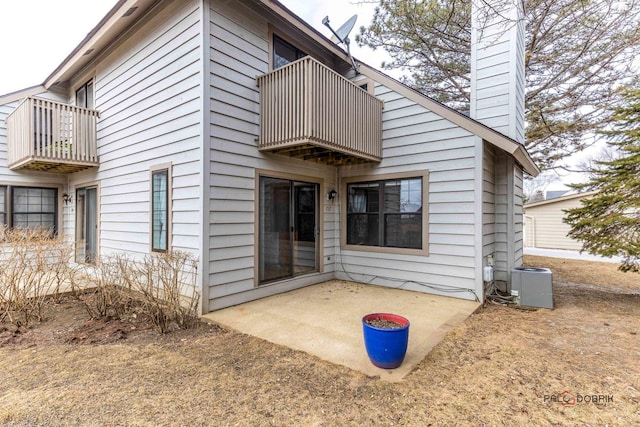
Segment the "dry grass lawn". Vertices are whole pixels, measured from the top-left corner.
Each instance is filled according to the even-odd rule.
[[[618,273],[614,264],[527,257],[527,265],[550,267],[554,272],[556,310],[527,310],[490,304],[456,328],[401,383],[390,383],[251,337],[205,324],[195,330],[174,332],[160,337],[141,319],[89,321],[81,303],[72,299],[48,306],[48,320],[23,333],[15,333],[10,325],[0,324],[0,424],[11,426],[51,425],[126,426],[221,425],[245,426],[438,425],[538,425],[542,426],[609,425],[640,425],[640,275]],[[603,395],[600,403],[586,402],[584,396]],[[550,397],[560,395],[570,404],[552,401]]]

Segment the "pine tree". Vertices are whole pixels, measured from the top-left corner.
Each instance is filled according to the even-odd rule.
[[[612,131],[606,132],[609,144],[617,148],[620,154],[619,158],[611,161],[601,161],[593,172],[588,183],[572,186],[579,190],[598,190],[597,194],[591,198],[582,200],[582,207],[568,210],[564,221],[571,226],[569,236],[582,242],[584,251],[605,256],[621,256],[624,260],[619,270],[640,273],[640,89],[627,88],[621,92],[626,104],[614,109],[615,126]]]

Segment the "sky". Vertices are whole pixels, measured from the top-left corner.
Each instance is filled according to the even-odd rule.
[[[0,95],[12,92],[42,83],[73,50],[117,2],[117,0],[34,0],[8,1],[4,0],[0,10],[0,39],[2,43],[2,60],[0,60]],[[377,67],[387,58],[384,52],[358,47],[354,40],[360,26],[364,26],[372,21],[375,5],[354,0],[280,0],[284,5],[327,37],[331,37],[331,32],[322,23],[323,17],[328,16],[332,27],[336,29],[353,15],[357,13],[358,19],[351,33],[351,51],[354,56],[372,66]],[[547,190],[566,189],[562,182],[575,179],[559,178],[556,182],[548,183]],[[389,73],[397,78],[401,72]]]
[[[0,8],[0,39],[2,43],[2,60],[0,60],[0,95],[12,92],[42,83],[98,23],[117,2],[117,0],[34,0],[8,1],[4,0]],[[321,23],[323,18],[328,15],[331,25],[336,29],[354,14],[358,14],[359,18],[352,33],[352,41],[359,27],[369,23],[373,15],[374,4],[360,4],[346,0],[281,0],[284,5],[324,34],[331,37],[330,31]],[[355,56],[373,66],[379,66],[385,58],[384,52],[372,52],[368,49],[358,48],[354,41],[350,47]]]

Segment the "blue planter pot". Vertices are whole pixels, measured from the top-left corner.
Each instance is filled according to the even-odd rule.
[[[393,369],[399,367],[403,362],[406,352],[408,344],[409,327],[410,325],[408,319],[398,315],[387,313],[374,313],[366,315],[362,319],[363,330],[365,347],[369,358],[375,366],[386,369]],[[402,326],[400,327],[391,329],[381,328],[369,325],[367,321],[376,319],[392,321]]]

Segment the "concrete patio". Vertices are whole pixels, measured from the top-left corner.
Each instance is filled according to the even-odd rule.
[[[337,280],[323,283],[206,314],[203,319],[265,340],[309,353],[329,362],[342,365],[370,376],[378,376],[387,381],[399,381],[407,375],[451,329],[462,322],[480,306],[478,302]],[[363,343],[361,319],[366,313],[391,312],[408,318],[410,322],[409,343],[404,363],[398,369],[388,370],[375,367],[368,359]]]

